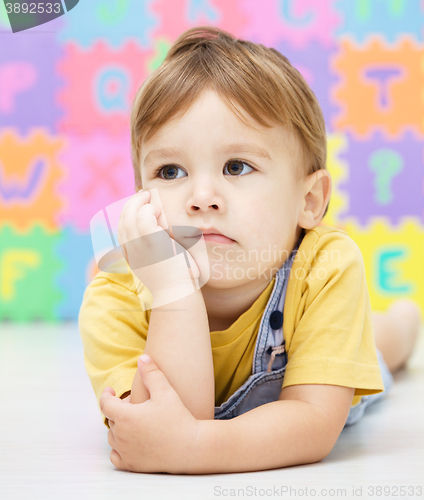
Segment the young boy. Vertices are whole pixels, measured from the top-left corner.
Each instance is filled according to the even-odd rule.
[[[201,229],[209,260],[208,281],[199,288],[199,279],[206,273],[189,249],[191,279],[178,270],[156,276],[128,273],[99,272],[85,292],[79,320],[86,367],[107,426],[112,462],[118,468],[141,472],[202,473],[257,471],[319,461],[330,453],[343,427],[359,421],[368,405],[384,396],[393,382],[388,362],[393,370],[404,364],[412,350],[419,322],[417,307],[406,302],[397,305],[397,323],[392,316],[378,316],[379,338],[390,339],[383,356],[375,344],[372,315],[361,251],[344,231],[319,224],[327,209],[331,192],[331,177],[326,168],[326,140],[323,116],[315,96],[297,70],[276,50],[235,38],[227,32],[211,27],[196,27],[182,34],[171,48],[163,64],[146,80],[135,98],[131,119],[133,162],[138,193],[125,206],[120,219],[120,245],[169,227],[185,226]],[[175,301],[146,310],[141,304],[175,293]],[[404,351],[394,350],[392,343],[400,340]],[[181,295],[176,291],[191,286],[191,293]],[[156,189],[161,203],[151,199]],[[153,251],[140,243],[140,252]]]

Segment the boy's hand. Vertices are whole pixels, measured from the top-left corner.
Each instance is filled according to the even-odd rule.
[[[184,405],[176,391],[172,387],[163,373],[151,359],[146,354],[143,358],[149,358],[147,362],[138,361],[138,368],[144,384],[150,394],[150,399],[140,404],[128,404],[114,396],[115,392],[112,388],[106,387],[100,397],[100,407],[102,412],[109,420],[108,443],[112,448],[110,459],[115,467],[130,471],[151,473],[155,472],[182,473],[189,473],[194,470],[196,462],[196,451],[198,442],[200,421],[196,420],[190,412]]]
[[[126,260],[132,272],[149,290],[154,297],[153,308],[174,301],[187,295],[198,289],[199,269],[191,254],[176,241],[164,230],[168,228],[163,211],[159,208],[160,201],[155,189],[156,204],[152,201],[152,192],[142,190],[132,197],[125,205],[120,217],[118,228],[118,240],[124,251]],[[196,289],[194,285],[192,279],[196,280]],[[178,254],[177,259],[171,258]],[[188,268],[186,257],[190,267]]]

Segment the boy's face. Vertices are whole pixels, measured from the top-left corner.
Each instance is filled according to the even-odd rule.
[[[172,226],[193,226],[202,229],[212,227],[232,240],[225,243],[218,243],[210,237],[205,238],[210,265],[210,278],[205,287],[218,288],[229,288],[269,282],[289,256],[300,234],[298,215],[301,204],[303,184],[296,180],[296,169],[304,167],[298,163],[299,154],[296,141],[282,126],[267,128],[255,123],[257,130],[244,124],[225,104],[216,93],[206,89],[199,98],[183,116],[167,123],[148,140],[141,143],[141,176],[143,188],[147,190],[157,188],[168,224]],[[174,151],[167,156],[155,156],[155,151],[171,147]],[[255,155],[255,149],[265,150],[270,158]],[[238,145],[231,152],[224,152],[232,145]],[[156,169],[165,165],[161,172],[156,175]],[[239,111],[252,123],[245,111]]]

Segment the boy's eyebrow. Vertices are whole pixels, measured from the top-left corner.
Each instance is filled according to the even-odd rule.
[[[232,144],[226,145],[219,149],[220,153],[228,154],[243,153],[247,153],[252,155],[270,160],[272,159],[269,153],[264,149],[255,145],[246,143],[236,143]],[[182,153],[185,151],[177,147],[168,147],[155,150],[148,153],[144,161],[144,165],[147,166],[154,162],[157,159],[165,159]]]

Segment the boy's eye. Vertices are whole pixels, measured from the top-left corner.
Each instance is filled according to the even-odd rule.
[[[229,167],[229,171],[230,175],[234,176],[238,176],[239,173],[243,171],[243,166],[246,166],[252,170],[255,170],[246,163],[240,160],[231,160],[226,164],[225,169],[228,165]]]
[[[176,179],[178,174],[178,169],[182,170],[181,169],[175,165],[166,165],[159,168],[156,173],[162,178],[166,179],[164,180],[169,180]],[[159,175],[163,172],[165,176],[166,177],[161,177],[161,175]],[[168,179],[167,174],[171,175]]]
[[[179,167],[171,164],[162,166],[156,171],[156,175],[166,180],[171,180],[179,178],[178,175],[178,169],[183,170]],[[224,171],[228,167],[229,174],[232,176],[240,176],[239,174],[244,170],[244,166],[254,170],[251,166],[244,162],[240,160],[231,160],[224,166]]]

